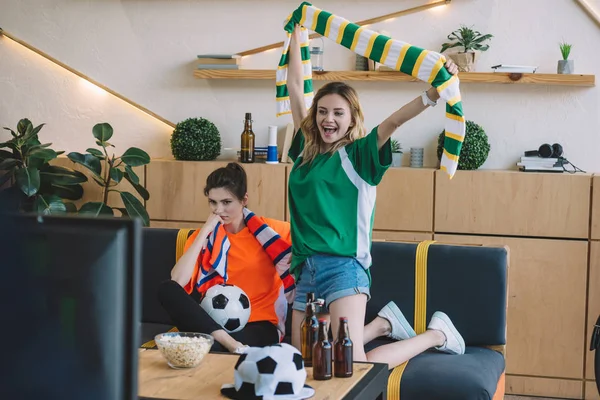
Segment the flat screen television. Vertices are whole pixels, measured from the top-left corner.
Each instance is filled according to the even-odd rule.
[[[77,399],[128,400],[137,399],[137,373],[140,309],[141,222],[129,219],[74,216],[44,216],[20,214],[16,215],[0,215],[0,337],[3,348],[0,352],[0,398],[39,399]]]

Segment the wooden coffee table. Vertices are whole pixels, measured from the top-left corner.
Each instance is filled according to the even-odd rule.
[[[227,399],[219,392],[223,383],[234,383],[234,366],[239,356],[228,353],[209,353],[198,367],[191,369],[182,369],[178,370],[170,368],[158,350],[140,349],[139,358],[138,391],[139,399],[150,400],[186,400],[201,399],[206,400]],[[349,400],[354,399],[369,400],[380,399],[385,400],[387,396],[388,364],[356,362],[354,366],[354,375],[349,378],[334,378],[324,381],[317,381],[312,379],[312,368],[307,367],[307,379],[306,383],[314,388],[316,393],[310,400],[339,399]]]

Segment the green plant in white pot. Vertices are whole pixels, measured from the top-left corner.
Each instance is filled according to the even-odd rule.
[[[560,50],[563,59],[558,61],[557,70],[557,74],[570,74],[574,73],[574,60],[568,59],[573,45],[567,43],[563,41],[563,42],[559,44]]]
[[[461,25],[460,28],[452,32],[447,38],[453,42],[442,43],[441,53],[449,49],[461,46],[463,51],[448,54],[448,57],[452,59],[457,65],[460,72],[467,72],[475,70],[475,65],[478,54],[489,49],[489,44],[482,44],[494,36],[490,34],[481,34],[480,32],[468,27]]]
[[[401,145],[399,141],[395,139],[391,139],[392,161],[392,167],[400,167],[401,165],[402,155],[403,153]]]

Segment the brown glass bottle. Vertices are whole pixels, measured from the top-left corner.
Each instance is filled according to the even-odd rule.
[[[353,344],[349,336],[348,323],[348,319],[345,317],[340,317],[340,321],[337,338],[334,343],[334,376],[342,378],[347,377],[351,377],[353,374]]]
[[[254,163],[255,159],[254,155],[255,139],[255,135],[252,130],[252,124],[251,113],[246,113],[245,116],[244,126],[244,130],[241,136],[241,142],[240,161],[243,163]]]
[[[313,378],[316,380],[327,380],[332,378],[332,345],[328,338],[327,326],[327,322],[324,318],[319,321],[319,332],[318,339],[313,348]]]
[[[308,292],[306,298],[306,308],[305,317],[301,324],[301,351],[304,363],[304,365],[308,367],[312,366],[312,351],[314,343],[318,340],[318,326],[319,328],[318,320],[316,316],[315,299],[314,293]]]

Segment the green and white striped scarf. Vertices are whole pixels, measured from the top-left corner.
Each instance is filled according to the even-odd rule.
[[[296,23],[301,26],[301,56],[303,61],[305,105],[307,109],[311,106],[314,96],[309,48],[309,29],[363,56],[428,83],[437,89],[441,99],[446,102],[445,140],[440,166],[452,178],[457,168],[460,153],[465,134],[465,119],[463,113],[458,77],[449,73],[444,66],[446,59],[442,54],[416,47],[402,41],[396,40],[348,21],[343,18],[317,8],[305,1],[286,19],[284,27],[287,35],[276,74],[276,94],[277,116],[291,113],[287,83],[287,77],[289,57],[288,53],[291,36]]]

